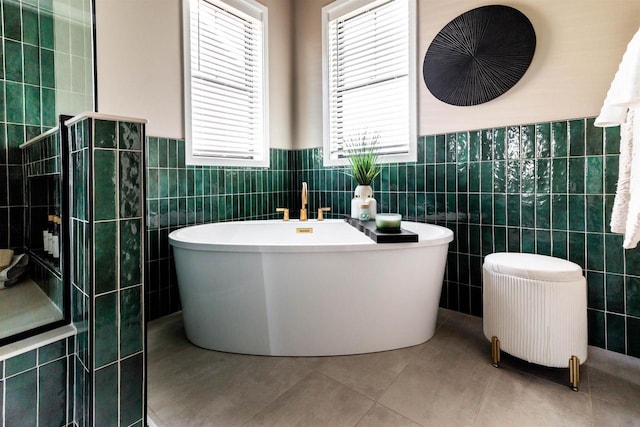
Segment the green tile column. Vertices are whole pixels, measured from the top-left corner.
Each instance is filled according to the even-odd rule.
[[[73,319],[79,331],[76,348],[76,374],[75,421],[80,426],[119,426],[144,425],[146,406],[144,379],[144,276],[143,272],[144,250],[144,187],[143,183],[145,120],[107,117],[92,113],[68,121],[72,138],[71,164],[73,169],[72,195],[73,199],[72,208],[73,233],[72,237]]]

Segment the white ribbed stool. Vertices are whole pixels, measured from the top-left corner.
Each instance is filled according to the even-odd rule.
[[[500,349],[525,361],[551,367],[569,367],[571,388],[577,391],[579,384],[579,365],[587,360],[587,306],[586,283],[580,266],[567,260],[541,255],[517,253],[494,253],[485,257],[483,269],[483,328],[485,337],[492,342],[493,365],[497,367],[500,360]]]

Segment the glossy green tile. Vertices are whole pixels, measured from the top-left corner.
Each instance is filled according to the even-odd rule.
[[[481,142],[480,141],[481,149],[481,160],[485,161],[493,159],[493,133],[491,129],[481,130],[480,134]]]
[[[520,161],[507,161],[506,180],[506,191],[511,194],[516,193],[520,193],[521,189],[520,170]]]
[[[5,77],[8,81],[19,82],[23,82],[23,57],[22,44],[11,40],[5,40],[4,50],[5,66]]]
[[[523,228],[521,231],[521,251],[524,253],[535,253],[536,243],[535,230]]]
[[[544,195],[536,195],[535,215],[536,227],[544,229],[551,229],[551,196],[542,194]]]
[[[620,126],[616,126],[614,127],[608,127],[604,129],[604,135],[605,143],[604,152],[607,154],[611,154],[616,155],[620,153]]]
[[[503,194],[494,194],[494,204],[493,221],[495,225],[507,225],[507,196]]]
[[[96,119],[93,123],[94,123],[94,146],[101,148],[117,148],[117,137],[116,130],[117,122],[105,120],[100,120]]]
[[[24,45],[23,49],[24,61],[24,82],[31,85],[40,86],[40,61],[39,50],[36,46]]]
[[[167,138],[158,138],[158,165],[160,168],[164,168],[168,167],[169,145]]]
[[[459,132],[456,137],[457,141],[456,161],[460,163],[468,161],[469,157],[469,132]]]
[[[142,157],[141,152],[129,151],[120,151],[119,156],[119,210],[121,218],[134,218],[142,216],[142,176],[141,172],[142,162]]]
[[[481,131],[470,131],[469,134],[469,155],[468,159],[472,162],[481,160]]]
[[[585,160],[582,156],[577,158],[570,158],[568,165],[569,172],[568,177],[568,193],[585,193]]]
[[[622,353],[625,353],[625,342],[626,338],[625,321],[625,317],[609,313],[606,314],[607,325],[607,344],[606,348],[611,351]]]
[[[521,158],[535,158],[535,125],[527,125],[525,126],[521,126],[520,131],[520,152]]]
[[[559,158],[557,159],[553,159],[551,165],[551,189],[553,193],[566,193],[568,188],[567,184],[568,178],[567,169],[567,159],[563,158]]]
[[[602,194],[604,189],[603,168],[603,158],[600,156],[595,156],[591,157],[587,157],[586,168],[586,192],[589,194]]]
[[[40,88],[36,86],[26,85],[24,87],[25,117],[25,123],[29,125],[39,126],[41,123],[41,109]]]
[[[521,226],[531,228],[535,227],[535,220],[536,200],[534,195],[524,194],[521,197]]]
[[[6,116],[7,122],[12,123],[20,124],[24,123],[24,101],[23,84],[8,81],[5,83],[6,99],[13,100],[6,105]],[[20,143],[25,142],[24,138]],[[12,140],[8,138],[10,144]]]
[[[117,315],[118,311],[118,292],[111,293],[102,295],[95,298],[95,304],[94,313],[95,321],[94,358],[96,367],[101,367],[117,360],[118,356],[118,319]]]
[[[141,219],[134,219],[119,222],[120,250],[120,288],[124,288],[130,286],[137,285],[141,283],[142,274],[141,269],[142,261],[142,224]]]
[[[506,154],[508,159],[520,159],[520,128],[516,126],[507,128],[506,135],[506,148],[507,152]]]
[[[586,229],[585,224],[585,197],[577,195],[568,195],[568,202],[569,208],[568,223],[569,229],[573,231],[583,231]]]
[[[111,150],[93,149],[94,177],[94,216],[96,220],[104,220],[115,219],[117,214],[116,206],[117,186],[116,152]]]
[[[4,425],[7,426],[33,427],[37,426],[37,381],[37,369],[32,369],[21,374],[5,379]]]
[[[41,90],[42,112],[42,125],[48,127],[55,127],[57,124],[57,118],[55,112],[55,92],[54,90],[42,88]]]
[[[55,87],[55,63],[54,54],[52,50],[44,49],[40,49],[40,59],[41,79],[41,83],[43,87],[54,89]]]
[[[550,157],[551,149],[551,123],[543,123],[535,125],[535,145],[536,157],[541,158],[545,158]]]
[[[588,309],[588,343],[591,345],[600,347],[604,349],[606,345],[605,334],[605,316],[604,312],[595,310]]]
[[[605,193],[610,194],[614,194],[616,191],[619,172],[619,156],[606,156],[604,162],[604,189]]]
[[[546,194],[550,192],[551,186],[551,165],[549,159],[537,159],[536,162],[536,193],[541,194]]]
[[[425,139],[425,164],[431,164],[435,163],[436,155],[436,145],[435,136],[427,136]]]
[[[493,194],[481,194],[481,223],[484,224],[489,224],[487,225],[493,224]]]
[[[439,134],[435,136],[435,163],[442,163],[446,161],[447,146],[446,135]]]
[[[551,247],[552,243],[551,231],[547,229],[537,229],[535,234],[536,242],[536,253],[543,255],[551,256],[552,251]]]
[[[604,210],[604,197],[597,195],[588,195],[586,198],[586,207],[587,231],[596,232],[605,232],[604,221],[605,217]]]
[[[603,154],[603,147],[604,143],[603,136],[603,128],[594,126],[595,119],[591,118],[586,120],[586,155],[599,155]]]
[[[47,364],[39,368],[39,391],[38,414],[38,424],[41,426],[62,426],[66,424],[67,396],[67,362],[64,358]]]
[[[481,170],[479,162],[469,162],[468,165],[468,172],[469,192],[479,192],[480,188]],[[429,187],[427,187],[427,191],[430,191]]]
[[[569,156],[585,156],[585,121],[581,119],[579,120],[573,120],[569,122]]]
[[[38,354],[38,364],[41,365],[52,361],[61,358],[67,354],[67,348],[66,350],[67,341],[65,339],[37,348]]]
[[[507,156],[507,143],[506,139],[507,137],[507,133],[506,128],[494,128],[493,131],[493,160],[504,160]]]
[[[521,252],[520,237],[520,231],[521,229],[513,227],[509,227],[507,230],[508,252]]]
[[[35,46],[39,45],[39,25],[38,14],[36,9],[27,5],[23,3],[22,14],[23,43],[28,43]]]
[[[16,374],[21,372],[26,371],[35,367],[37,362],[37,350],[32,350],[30,351],[10,358],[5,361],[5,377],[9,377]]]
[[[623,314],[625,313],[625,285],[624,276],[615,274],[606,274],[606,310],[609,312],[613,312]]]
[[[558,230],[567,230],[568,222],[568,197],[565,195],[552,195],[552,228]]]
[[[586,268],[591,270],[604,271],[604,235],[597,233],[586,233],[586,237],[587,247],[586,245],[587,261]]]
[[[120,410],[120,426],[129,426],[142,418],[144,413],[143,405],[144,387],[143,373],[144,371],[144,361],[142,355],[140,354],[121,361],[120,376],[119,380],[120,384],[120,394],[119,398]]]
[[[445,155],[445,162],[456,162],[457,146],[457,135],[454,133],[446,135],[446,147],[447,147]]]
[[[41,47],[49,49],[54,49],[54,23],[52,14],[41,11],[39,18],[39,24],[40,38],[39,43]]]
[[[480,189],[482,193],[486,192],[488,193],[493,191],[493,163],[489,161],[484,161],[480,163],[481,172],[480,173]]]
[[[622,235],[612,234],[605,234],[605,252],[606,272],[613,273],[624,274],[624,249],[622,248],[623,240]]]
[[[585,265],[585,233],[575,232],[569,232],[569,260],[576,263],[581,266]]]
[[[604,274],[591,271],[587,271],[587,304],[590,308],[594,308],[600,310],[605,310],[605,298],[604,291],[605,289]]]
[[[640,247],[635,247],[637,248],[625,250],[625,273],[631,275],[640,276]]]
[[[533,194],[535,191],[536,174],[535,167],[535,160],[523,160],[520,165],[521,177],[521,192],[524,194]]]
[[[496,193],[506,193],[506,188],[507,172],[506,170],[507,166],[505,161],[494,161],[493,164],[493,191]]]
[[[106,427],[118,427],[118,417],[113,415],[118,413],[118,403],[119,399],[118,388],[118,364],[116,363],[95,371],[94,395],[95,397],[94,406],[95,420],[100,420],[98,425]]]
[[[118,122],[118,131],[119,147],[120,149],[135,150],[142,150],[142,128],[140,123],[124,122]]]
[[[22,24],[20,3],[7,0],[2,3],[3,10],[4,36],[14,40],[20,41],[22,36]]]
[[[520,208],[521,204],[520,195],[507,195],[507,225],[512,226],[520,226],[520,213],[521,209]]]
[[[627,316],[627,354],[634,357],[640,357],[640,342],[637,338],[640,334],[640,319],[635,319]]]
[[[117,221],[108,221],[106,222],[98,222],[94,224],[94,237],[95,241],[94,245],[95,273],[95,293],[98,294],[115,290],[118,286],[117,275],[118,268],[117,263]]]
[[[626,299],[626,314],[640,318],[640,278],[636,277],[627,276],[625,279]]]
[[[552,256],[564,259],[566,259],[568,254],[567,251],[568,235],[566,232],[556,231],[552,231]]]
[[[142,286],[136,286],[121,291],[120,296],[120,357],[126,357],[142,350],[143,331],[142,316],[142,296],[141,292]]]

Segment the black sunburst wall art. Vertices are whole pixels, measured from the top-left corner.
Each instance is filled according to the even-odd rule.
[[[470,106],[485,103],[500,96],[516,84],[525,73],[532,61],[536,44],[536,38],[533,26],[527,17],[516,9],[501,5],[491,5],[473,9],[457,17],[450,22],[437,34],[427,50],[423,64],[423,75],[426,86],[436,98],[448,104],[459,106]]]

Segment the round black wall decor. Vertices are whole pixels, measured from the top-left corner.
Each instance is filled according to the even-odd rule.
[[[491,5],[473,9],[457,17],[450,22],[437,34],[427,50],[423,64],[423,75],[426,86],[435,97],[448,104],[460,106],[470,106],[487,102],[500,96],[516,84],[528,69],[534,54],[536,43],[535,31],[529,19],[519,11],[511,7],[500,5]]]

